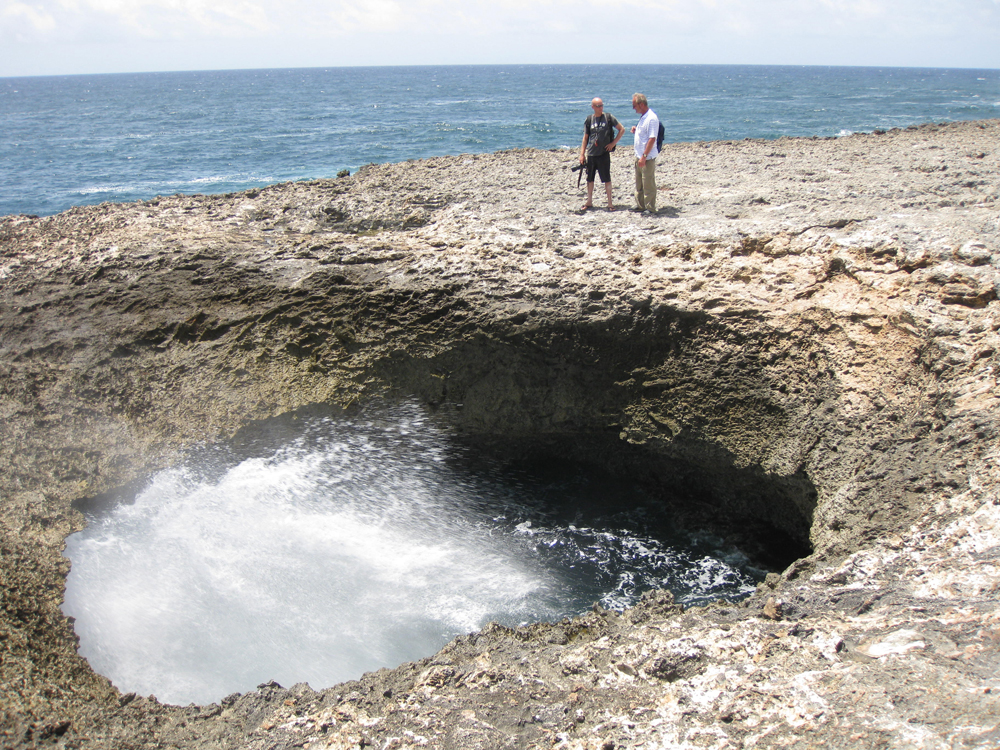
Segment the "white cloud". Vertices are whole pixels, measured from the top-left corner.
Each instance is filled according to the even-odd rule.
[[[175,38],[195,36],[213,36],[226,37],[262,33],[275,30],[268,18],[267,6],[272,0],[257,2],[253,0],[40,0],[29,5],[7,0],[0,11],[0,37],[5,33],[42,40],[49,38],[86,40],[95,34],[98,38]]]
[[[409,21],[407,9],[400,3],[393,0],[354,0],[356,1],[339,3],[329,14],[334,27],[339,26],[346,31],[396,31],[404,27]]]
[[[2,0],[5,23],[19,22],[37,32],[51,32],[58,26],[64,32],[96,22],[118,26],[140,35],[155,37],[180,34],[256,35],[261,33],[302,34],[386,33],[396,31],[424,32],[434,34],[557,33],[620,32],[669,34],[703,32],[760,33],[776,29],[797,29],[804,33],[824,32],[834,28],[852,28],[859,33],[867,32],[863,25],[879,22],[888,25],[871,31],[891,34],[893,29],[922,28],[945,22],[953,26],[965,23],[998,22],[996,9],[1000,0],[953,0],[947,3],[907,0],[741,0],[338,0],[91,0],[37,0],[29,5],[19,0]]]
[[[512,62],[578,62],[858,64],[1000,67],[1000,0],[763,0],[516,0],[0,0],[0,77],[42,65],[47,73],[62,57],[75,58],[64,70],[100,70],[112,64],[138,70],[204,67]]]
[[[36,32],[44,32],[51,31],[55,26],[55,21],[51,14],[44,9],[33,6],[20,2],[6,2],[0,9],[0,31],[9,30],[15,32],[29,30]]]
[[[268,20],[267,3],[244,0],[76,0],[84,12],[89,11],[113,20],[145,37],[182,36],[193,34],[201,35],[236,36],[265,32],[274,29]]]

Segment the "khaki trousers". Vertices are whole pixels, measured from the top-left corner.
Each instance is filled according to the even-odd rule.
[[[639,210],[648,210],[652,212],[656,212],[655,159],[647,159],[644,167],[639,167],[639,159],[635,160],[636,203]]]

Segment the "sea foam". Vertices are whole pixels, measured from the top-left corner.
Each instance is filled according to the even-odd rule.
[[[687,602],[717,597],[741,598],[752,590],[753,578],[727,562],[669,545],[623,517],[587,517],[573,509],[623,503],[607,494],[639,491],[572,472],[562,477],[470,472],[455,463],[455,447],[412,406],[370,420],[315,420],[290,442],[250,458],[215,452],[155,475],[133,501],[90,516],[90,527],[66,540],[72,564],[63,611],[75,618],[81,654],[122,690],[154,695],[171,703],[210,702],[273,678],[285,685],[305,681],[320,689],[371,670],[429,656],[454,637],[497,621],[511,626],[576,614],[597,601],[620,610],[649,588],[668,586]]]

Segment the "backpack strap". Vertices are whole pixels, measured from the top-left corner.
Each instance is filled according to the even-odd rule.
[[[614,139],[614,128],[611,122],[612,116],[605,112],[602,112],[602,116],[604,117],[606,127],[609,135],[608,144],[610,144]]]
[[[588,136],[588,140],[594,137],[594,124],[596,120],[595,116],[592,114],[587,117],[585,124],[585,129]],[[609,144],[614,141],[615,129],[611,122],[612,116],[602,112],[602,118],[603,116],[610,136],[608,143]],[[588,144],[588,152],[590,149],[589,142]]]

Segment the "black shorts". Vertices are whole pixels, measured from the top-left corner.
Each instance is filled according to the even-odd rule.
[[[606,151],[602,154],[588,157],[587,164],[587,183],[594,182],[595,172],[600,175],[602,183],[607,183],[611,181],[610,172],[611,160],[610,153]]]

